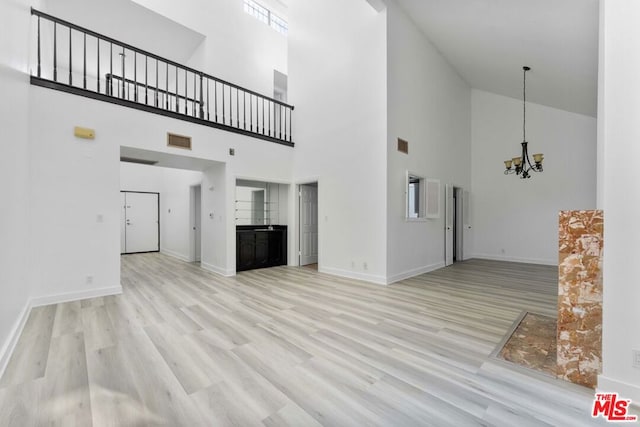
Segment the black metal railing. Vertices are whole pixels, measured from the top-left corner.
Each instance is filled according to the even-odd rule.
[[[226,130],[293,146],[292,129],[292,118],[293,106],[164,58],[31,8],[31,12],[38,20],[34,23],[37,32],[36,45],[37,69],[31,79],[32,84],[56,89]]]

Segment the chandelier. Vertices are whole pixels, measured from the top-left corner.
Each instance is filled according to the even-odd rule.
[[[530,172],[542,172],[543,170],[542,164],[543,158],[543,154],[533,154],[533,158],[534,164],[531,163],[528,152],[528,144],[526,140],[526,73],[531,68],[527,66],[523,66],[523,140],[521,144],[522,148],[522,153],[520,157],[515,157],[504,162],[506,168],[504,174],[506,175],[514,173],[520,176],[521,179],[529,178],[531,177]]]

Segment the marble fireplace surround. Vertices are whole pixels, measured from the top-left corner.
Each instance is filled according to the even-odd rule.
[[[603,213],[599,209],[588,211],[560,211],[559,216],[558,312],[557,320],[550,317],[532,313],[523,312],[492,356],[583,386],[595,389],[597,385],[597,376],[602,370],[602,263],[603,241]]]

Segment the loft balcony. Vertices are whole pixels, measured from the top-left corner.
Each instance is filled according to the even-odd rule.
[[[31,77],[31,84],[91,98],[253,137],[293,147],[294,145],[291,131],[293,106],[207,74],[39,11],[31,8],[31,13],[36,19],[36,66]]]

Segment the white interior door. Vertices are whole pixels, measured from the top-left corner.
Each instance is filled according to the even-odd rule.
[[[194,244],[195,245],[194,252],[194,261],[197,262],[201,261],[201,186],[196,186],[194,190]]]
[[[121,193],[120,201],[121,205],[121,219],[120,223],[121,245],[121,254],[127,253],[126,252],[126,197],[126,193],[122,192]]]
[[[317,186],[307,185],[300,185],[300,265],[304,265],[313,264],[318,262],[318,197]]]
[[[465,208],[464,205],[463,188],[454,188],[455,200],[454,234],[455,242],[455,255],[454,262],[464,261],[464,237],[463,214]]]
[[[454,242],[454,235],[453,231],[454,223],[454,186],[448,183],[445,187],[445,266],[453,264]]]
[[[159,220],[158,216],[159,204],[159,195],[156,193],[143,193],[125,192],[125,253],[135,253],[159,251]]]
[[[471,257],[471,244],[470,246],[471,238],[471,233],[470,210],[471,209],[470,202],[470,194],[468,190],[464,190],[462,196],[462,221],[463,247],[462,249],[463,259],[467,259]]]

